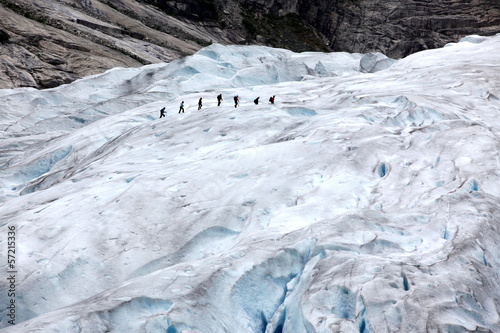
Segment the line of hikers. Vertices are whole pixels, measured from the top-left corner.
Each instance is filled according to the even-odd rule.
[[[239,105],[239,96],[237,95],[233,98],[234,102],[234,106],[236,109]],[[218,94],[217,99],[218,103],[217,106],[220,106],[223,100],[222,94]],[[178,113],[184,113],[184,101],[181,101]],[[166,113],[165,107],[163,107],[160,111],[160,118],[161,118],[165,117]],[[202,110],[201,109],[203,105],[203,101],[201,97],[198,102],[198,110]],[[275,95],[274,95],[269,98],[269,103],[274,104],[275,99]],[[258,98],[254,99],[254,105],[258,105],[260,97],[256,97]]]

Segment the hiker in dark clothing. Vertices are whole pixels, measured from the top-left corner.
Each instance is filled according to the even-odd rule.
[[[271,98],[270,96],[269,102],[272,104],[274,104],[275,99],[275,95],[274,94]]]
[[[202,98],[200,98],[198,104],[198,110],[201,110],[202,106]]]
[[[159,118],[165,117],[165,107],[163,107],[160,111],[160,117]]]
[[[222,101],[223,101],[222,94],[220,94],[217,96],[218,106],[220,106]]]
[[[180,112],[184,113],[184,101],[182,101],[180,105],[180,108],[178,113],[182,113]]]
[[[234,98],[235,107],[236,109],[239,104],[239,97],[237,96],[234,97]]]
[[[258,105],[259,101],[259,98],[261,97],[257,97],[254,101],[255,105]]]

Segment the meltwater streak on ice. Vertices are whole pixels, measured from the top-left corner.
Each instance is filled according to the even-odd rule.
[[[294,53],[270,48],[213,45],[188,58],[166,65],[153,65],[138,69],[117,69],[48,91],[18,90],[0,93],[8,114],[2,120],[0,221],[3,229],[14,222],[22,238],[19,245],[18,325],[2,330],[6,332],[136,332],[422,332],[499,331],[497,270],[498,162],[499,59],[500,37],[471,37],[465,42],[441,49],[418,53],[395,63],[386,71],[360,74],[378,66],[367,61],[391,62],[376,55]],[[180,100],[186,100],[186,114],[176,114]],[[231,98],[240,95],[241,107],[234,109]],[[167,118],[157,119],[162,106],[167,106]],[[216,94],[223,92],[224,103],[217,108]],[[275,105],[266,102],[270,94],[278,96]],[[201,96],[205,102],[201,111],[195,104]],[[262,102],[255,106],[252,101],[260,95]],[[7,326],[4,311],[0,324]]]

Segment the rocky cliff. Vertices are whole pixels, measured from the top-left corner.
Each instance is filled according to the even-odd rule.
[[[396,58],[421,50],[438,47],[469,34],[491,35],[500,32],[500,2],[496,0],[411,0],[399,1],[341,0],[337,1],[321,0],[314,1],[298,0],[179,0],[175,1],[157,0],[0,0],[0,88],[23,87],[50,88],[115,67],[134,67],[146,64],[169,61],[190,54],[213,42],[244,44],[258,44],[286,48],[296,51],[329,51],[366,52],[377,51]]]
[[[1,0],[0,15],[1,32],[0,57],[1,72],[0,88],[19,87],[25,86],[43,88],[53,87],[86,76],[102,72],[112,67],[134,67],[146,64],[167,61],[195,52],[204,44],[208,45],[210,38],[208,33],[189,24],[168,16],[153,7],[127,0],[107,3],[93,0]],[[190,27],[189,33],[183,33],[183,27]]]
[[[474,34],[490,35],[500,32],[500,1],[496,0],[411,0],[399,1],[389,0],[385,1],[375,0],[344,0],[331,3],[324,1],[312,6],[305,1],[300,10],[301,15],[319,31],[326,36],[332,49],[336,51],[346,50],[358,52],[378,51],[392,57],[402,57],[421,50],[436,48],[457,40],[464,36]]]
[[[474,34],[492,35],[500,32],[500,0],[494,0],[339,0],[335,1],[283,0],[260,1],[240,0],[241,4],[251,9],[255,17],[264,13],[270,16],[279,17],[296,14],[325,38],[327,46],[333,51],[364,52],[379,51],[391,57],[399,58],[421,50],[441,47],[447,43],[456,41],[464,36]]]

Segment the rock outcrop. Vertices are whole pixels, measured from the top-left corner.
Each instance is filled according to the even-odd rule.
[[[194,52],[200,48],[200,43],[191,41],[187,38],[177,38],[173,35],[158,29],[151,28],[136,18],[131,17],[114,8],[97,1],[83,0],[68,1],[34,0],[2,0],[0,8],[0,28],[4,31],[0,36],[0,65],[2,69],[0,88],[23,87],[49,88],[73,81],[78,78],[99,73],[114,67],[135,67],[146,64],[172,60]],[[131,0],[128,9],[132,13],[144,11],[143,15],[159,22],[165,19],[165,15],[153,8],[135,4]],[[204,37],[208,46],[209,39],[202,33],[198,33],[200,42]],[[119,3],[126,7],[126,1]],[[183,24],[172,19],[177,24]]]
[[[403,57],[421,50],[441,47],[447,43],[456,41],[462,37],[473,34],[491,35],[500,32],[500,2],[493,0],[414,0],[397,1],[346,0],[338,2],[317,2],[313,5],[309,5],[304,0],[304,5],[299,9],[302,16],[328,39],[330,47],[335,51],[369,52],[376,51],[383,53],[391,57]]]
[[[0,0],[0,88],[27,87],[50,88],[115,67],[134,67],[152,63],[165,62],[193,53],[212,42],[238,44],[258,44],[291,49],[295,51],[315,51],[380,52],[392,58],[398,58],[425,49],[439,47],[471,34],[491,35],[500,32],[500,3],[496,0],[415,0],[395,1],[343,0],[339,1],[319,0],[314,2],[303,0],[172,0]]]
[[[456,41],[464,36],[474,34],[492,35],[500,32],[500,2],[496,0],[386,0],[342,0],[338,1],[280,0],[262,1],[240,0],[240,3],[248,8],[257,16],[263,13],[278,17],[295,14],[312,26],[326,39],[328,47],[334,51],[365,52],[380,52],[390,57],[400,58],[421,50],[441,47],[447,43]]]

